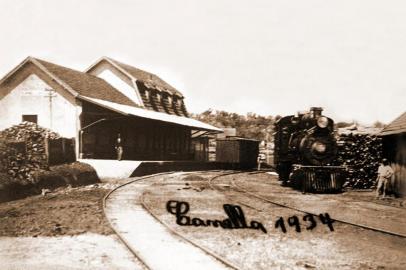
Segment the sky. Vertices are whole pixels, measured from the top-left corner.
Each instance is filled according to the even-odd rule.
[[[357,121],[368,125],[378,121],[388,123],[406,110],[406,1],[346,0],[335,1],[327,0],[252,0],[248,1],[230,0],[150,0],[146,1],[130,0],[18,0],[0,0],[0,77],[4,75],[28,56],[32,56],[82,71],[102,56],[108,56],[117,60],[157,74],[184,94],[188,111],[197,113],[210,109],[242,113],[252,112],[263,115],[289,115],[313,106],[322,106],[326,114],[338,121]]]

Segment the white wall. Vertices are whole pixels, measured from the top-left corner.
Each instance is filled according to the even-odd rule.
[[[29,114],[38,115],[38,125],[52,130],[64,137],[76,137],[77,121],[76,115],[80,110],[77,106],[66,99],[61,95],[55,92],[53,93],[54,97],[52,99],[52,110],[50,107],[50,102],[48,96],[47,98],[48,92],[44,89],[51,89],[51,87],[33,73],[11,91],[2,99],[0,101],[0,130],[4,129],[21,122],[23,114]],[[52,111],[52,120],[51,117],[51,113]]]
[[[135,103],[142,106],[142,102],[138,92],[138,89],[131,79],[120,71],[114,67],[109,63],[105,61],[102,61],[95,66],[89,73],[93,75],[103,79],[126,96]]]
[[[118,90],[137,104],[140,105],[140,101],[134,89],[117,76],[111,71],[109,69],[105,69],[100,73],[97,76],[103,79],[113,86],[115,88]]]

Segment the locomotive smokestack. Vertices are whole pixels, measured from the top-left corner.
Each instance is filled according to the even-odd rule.
[[[322,114],[323,108],[321,107],[311,107],[310,110],[311,114],[313,118],[317,118],[321,116]]]

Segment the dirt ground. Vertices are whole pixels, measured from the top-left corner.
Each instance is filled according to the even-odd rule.
[[[49,193],[44,196],[40,195],[0,204],[0,269],[44,269],[48,270],[61,269],[145,269],[143,265],[136,259],[120,241],[110,228],[102,212],[102,199],[116,184],[103,183],[73,188],[60,188]]]
[[[296,215],[302,220],[304,214],[288,209],[270,205],[239,195],[230,188],[230,179],[248,178],[242,175],[228,176],[220,180],[224,193],[211,189],[206,179],[220,173],[208,172],[197,176],[192,173],[183,176],[159,177],[157,181],[149,180],[144,193],[144,202],[162,221],[174,230],[195,243],[199,244],[243,269],[406,269],[405,248],[406,244],[405,239],[371,231],[345,224],[335,223],[333,232],[319,222],[317,227],[310,231],[302,223],[300,233],[294,231],[292,226],[287,225],[288,233],[283,233],[275,227],[275,220],[283,216],[286,222],[288,217]],[[144,269],[141,263],[135,259],[112,232],[102,212],[102,198],[118,183],[103,183],[88,186],[73,188],[60,188],[44,196],[40,195],[0,204],[0,269]],[[178,200],[190,202],[190,216],[205,219],[225,219],[223,204],[228,203],[241,205],[248,221],[255,220],[261,222],[267,230],[266,234],[258,230],[248,229],[224,230],[220,228],[206,227],[178,226],[174,215],[168,213],[165,206],[168,200]],[[353,200],[363,200],[403,208],[405,204],[403,199],[391,198],[376,200],[372,191],[349,191],[338,196]],[[248,176],[265,179],[272,176],[264,174]]]
[[[31,237],[0,237],[0,269],[5,270],[17,270],[21,269],[38,270],[78,269],[95,270],[99,270],[104,269],[109,270],[113,269],[122,270],[130,270],[145,269],[118,239],[115,235],[105,235],[90,233],[86,233],[72,236],[57,236],[49,237],[45,236]]]
[[[359,200],[373,202],[379,204],[396,207],[402,208],[406,209],[406,199],[404,198],[398,197],[398,198],[392,195],[384,198],[381,197],[377,198],[376,195],[375,190],[347,190],[347,192],[342,193],[343,197],[348,198],[355,200]]]
[[[40,195],[30,197],[23,199],[0,204],[0,236],[33,236],[31,237],[44,236],[75,235],[90,232],[105,235],[113,234],[102,212],[102,199],[110,189],[108,184],[95,184],[93,185],[75,188],[61,188],[49,193],[44,196]]]
[[[152,185],[144,194],[144,202],[163,222],[178,233],[243,269],[393,269],[406,269],[406,261],[404,257],[406,242],[404,238],[384,234],[337,222],[334,223],[334,231],[330,231],[328,227],[317,220],[318,224],[313,230],[307,230],[303,221],[301,225],[301,232],[297,232],[287,224],[288,217],[295,215],[303,220],[303,213],[273,205],[269,205],[254,199],[243,197],[230,189],[230,179],[247,178],[247,174],[224,177],[221,184],[226,191],[222,192],[213,190],[207,184],[207,178],[188,176],[171,183],[164,181],[167,185],[158,187]],[[187,201],[190,205],[188,216],[201,218],[202,220],[211,219],[223,220],[226,216],[222,205],[226,203],[237,204],[241,206],[248,222],[253,220],[260,221],[267,230],[266,234],[258,230],[248,229],[235,229],[229,230],[212,227],[179,226],[176,222],[176,217],[168,212],[165,206],[168,200]],[[275,228],[275,221],[280,217],[284,217],[288,232],[284,234],[279,228]],[[269,177],[265,175],[259,175],[249,177]]]

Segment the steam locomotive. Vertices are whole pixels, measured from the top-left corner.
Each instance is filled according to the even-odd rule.
[[[274,164],[279,175],[279,179],[285,184],[289,183],[293,187],[300,189],[304,192],[336,192],[341,190],[344,178],[345,168],[341,166],[332,166],[331,164],[337,154],[337,143],[334,134],[334,122],[332,119],[322,115],[323,108],[318,107],[312,107],[309,112],[284,117],[278,120],[275,124],[274,143],[275,143],[274,156]]]

